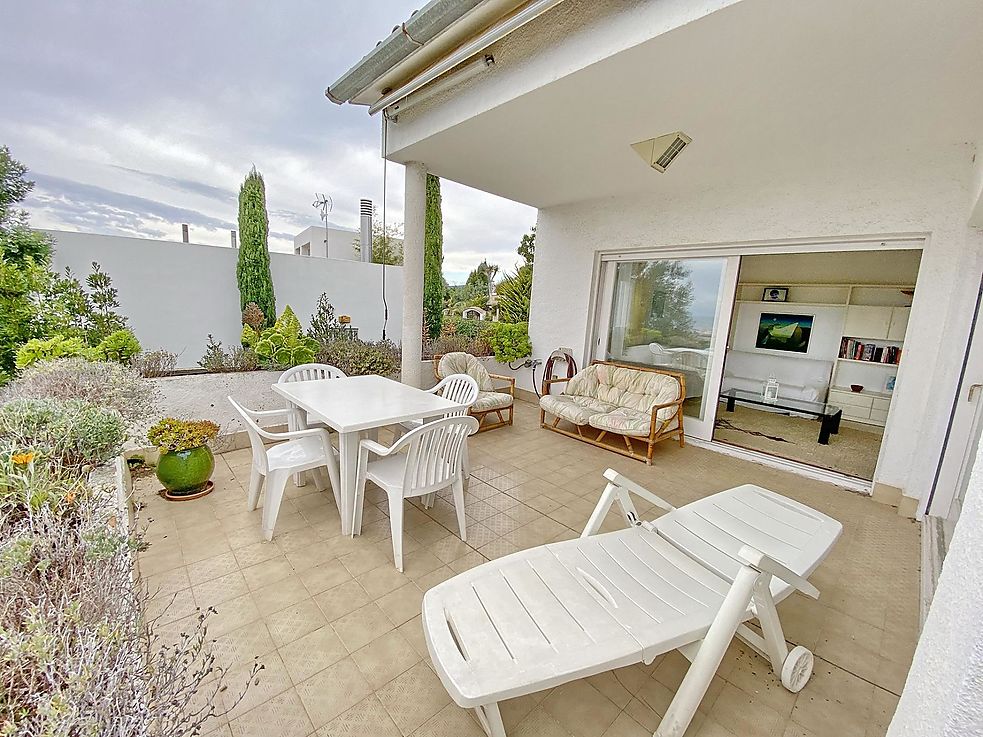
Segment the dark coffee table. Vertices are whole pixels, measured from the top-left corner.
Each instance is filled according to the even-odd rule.
[[[828,445],[830,434],[838,434],[842,412],[841,408],[827,403],[779,397],[773,400],[765,400],[761,393],[737,389],[730,389],[721,392],[720,399],[726,401],[726,408],[727,412],[734,412],[737,401],[746,404],[767,407],[811,415],[820,419],[820,430],[818,440],[819,444]]]

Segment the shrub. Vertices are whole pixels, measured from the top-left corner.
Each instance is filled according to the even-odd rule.
[[[463,335],[443,335],[435,340],[424,339],[422,358],[429,359],[452,352],[465,352],[477,356],[492,356],[492,350],[486,338],[482,337],[476,338],[469,338]]]
[[[131,359],[131,365],[143,378],[155,378],[168,375],[177,367],[177,354],[161,349],[153,351],[141,353]]]
[[[523,323],[528,321],[531,302],[533,274],[532,266],[528,264],[518,268],[516,272],[505,277],[496,287],[500,319],[504,322],[513,323]]]
[[[502,363],[506,363],[528,357],[532,352],[532,346],[528,334],[527,323],[492,323],[493,327],[488,336],[488,340],[494,353],[496,360]]]
[[[307,335],[322,346],[337,340],[353,340],[357,338],[357,328],[341,324],[340,320],[336,317],[334,308],[328,298],[326,293],[322,293],[319,298]]]
[[[265,322],[265,316],[263,312],[255,302],[249,302],[246,306],[242,313],[242,324],[248,326],[257,331],[262,329]]]
[[[0,439],[24,451],[32,451],[40,455],[43,460],[61,467],[78,471],[107,462],[121,452],[126,436],[126,425],[120,413],[113,409],[102,407],[77,399],[62,401],[50,399],[15,399],[0,407]]]
[[[489,323],[477,320],[467,319],[457,316],[448,316],[444,318],[442,332],[446,335],[459,335],[469,338],[477,338],[482,334],[488,324]]]
[[[261,364],[267,367],[284,368],[313,362],[320,347],[315,339],[302,334],[301,324],[291,308],[287,306],[272,328],[267,329],[258,334],[248,326],[244,326],[242,333],[242,342],[255,352]]]
[[[113,409],[119,413],[126,424],[131,438],[141,437],[146,419],[155,414],[160,396],[154,384],[144,379],[133,369],[114,363],[94,362],[79,358],[64,358],[40,363],[25,370],[18,379],[7,386],[2,398],[9,400],[18,399],[83,400],[95,406]]]
[[[398,347],[390,341],[380,341],[376,343],[353,340],[338,340],[322,346],[317,360],[339,368],[349,376],[376,374],[383,376],[391,376],[399,371],[400,365],[400,352]]]
[[[134,356],[140,353],[141,349],[140,343],[130,330],[124,329],[115,331],[103,338],[93,351],[93,355],[102,360],[113,361],[119,363],[128,364]]]
[[[158,448],[162,452],[176,452],[201,447],[217,437],[220,429],[218,425],[208,420],[184,420],[172,418],[164,418],[157,422],[148,430],[147,437],[151,444]]]
[[[227,351],[223,349],[220,341],[216,341],[213,336],[209,334],[205,355],[198,361],[198,365],[210,372],[217,373],[240,372],[257,370],[259,366],[259,360],[252,348],[245,348],[237,346]]]
[[[59,335],[45,339],[31,339],[19,348],[16,355],[16,367],[21,369],[31,366],[39,362],[48,361],[58,358],[71,357],[94,358],[96,353],[79,338],[75,337],[70,338]]]
[[[215,659],[208,649],[203,612],[182,627],[181,637],[164,638],[158,620],[146,616],[148,596],[132,576],[132,554],[144,544],[138,531],[131,532],[111,490],[89,486],[77,475],[66,476],[35,458],[21,464],[23,453],[14,454],[0,441],[0,631],[2,638],[0,720],[3,735],[121,735],[150,734],[184,736],[201,733],[204,723],[218,711],[211,704],[227,686],[214,677]],[[255,666],[248,675],[251,681],[261,666]]]

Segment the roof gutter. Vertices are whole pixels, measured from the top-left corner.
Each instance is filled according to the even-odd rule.
[[[560,4],[564,0],[533,0],[520,10],[500,21],[470,41],[459,47],[453,52],[402,86],[386,95],[369,107],[369,114],[372,115],[404,99],[415,92],[481,52],[547,11]],[[486,62],[486,67],[492,66]]]
[[[392,33],[333,84],[325,90],[326,98],[337,104],[349,103],[383,74],[411,55],[415,51],[436,37],[448,27],[479,5],[484,0],[431,0],[421,9],[413,13],[408,20],[395,28]]]

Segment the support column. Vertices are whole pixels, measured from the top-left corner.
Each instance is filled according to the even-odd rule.
[[[405,165],[404,229],[403,252],[403,298],[401,352],[402,356],[401,369],[402,382],[415,387],[421,387],[421,379],[423,311],[424,258],[425,211],[426,207],[426,166],[417,162],[410,162]]]

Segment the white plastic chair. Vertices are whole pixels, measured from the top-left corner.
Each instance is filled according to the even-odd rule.
[[[466,374],[453,374],[442,379],[433,387],[426,391],[462,405],[461,409],[446,413],[444,417],[467,415],[470,408],[477,399],[479,391],[478,385],[474,378]],[[397,438],[406,432],[416,429],[424,424],[424,420],[416,419],[403,422],[394,428],[394,433]],[[466,488],[470,474],[470,466],[467,442],[465,441],[462,457],[462,466],[464,474],[464,482]],[[432,506],[433,498],[427,498],[427,506]]]
[[[278,384],[291,382],[343,378],[347,378],[346,374],[338,368],[327,364],[315,363],[310,363],[292,367],[282,372],[277,381]],[[304,420],[303,427],[321,427],[329,429],[323,422],[312,418],[308,413],[298,415]],[[288,417],[288,431],[296,431],[302,429],[301,423],[297,421],[298,414],[290,413]],[[294,483],[299,487],[304,485],[304,476],[299,473],[294,475]],[[300,409],[289,406],[288,409]]]
[[[252,467],[248,492],[247,507],[249,511],[256,509],[264,481],[266,485],[266,497],[263,510],[262,529],[266,539],[271,541],[276,520],[288,478],[291,474],[312,470],[318,490],[325,489],[323,477],[317,472],[326,466],[337,508],[342,509],[339,499],[340,481],[336,454],[327,431],[322,428],[313,428],[284,432],[270,432],[260,427],[256,421],[266,418],[280,417],[297,411],[289,410],[253,411],[242,406],[230,396],[228,400],[244,420],[249,437],[252,451]],[[264,446],[264,439],[271,441],[282,441],[268,448]]]
[[[362,440],[360,444],[356,483],[356,493],[353,518],[353,533],[360,531],[366,479],[371,480],[386,492],[388,497],[394,559],[397,570],[403,572],[402,542],[403,520],[403,499],[426,496],[451,487],[462,541],[466,541],[466,528],[462,471],[462,454],[468,436],[478,431],[478,421],[471,417],[453,416],[426,423],[404,435],[389,448],[369,439]],[[369,453],[379,456],[379,460],[369,461]]]

